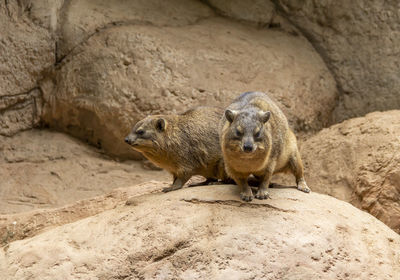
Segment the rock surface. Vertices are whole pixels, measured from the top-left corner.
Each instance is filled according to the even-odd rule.
[[[12,241],[19,240],[34,236],[39,233],[54,227],[74,222],[78,220],[83,219],[114,208],[121,205],[125,205],[126,201],[136,196],[157,192],[168,186],[171,182],[150,181],[128,188],[117,188],[102,196],[96,196],[91,198],[75,201],[60,208],[44,209],[40,209],[13,214],[0,214],[0,246],[5,246]]]
[[[19,1],[2,1],[0,4],[0,113],[0,135],[13,135],[19,131],[27,129],[37,125],[40,119],[42,105],[37,81],[42,77],[44,72],[55,63],[54,46],[55,41],[47,30],[33,23],[27,15],[27,8],[23,5],[18,5]]]
[[[66,56],[77,46],[85,41],[99,31],[117,25],[125,25],[132,26],[136,25],[169,26],[179,26],[192,24],[214,15],[211,9],[199,1],[193,0],[172,0],[168,1],[152,0],[111,1],[107,0],[92,1],[90,0],[73,0],[65,3],[59,16],[60,20],[59,33],[60,39],[58,43],[59,47],[57,56],[58,62]]]
[[[400,234],[400,111],[392,111],[371,113],[361,118],[355,118],[325,129],[313,136],[302,144],[302,155],[305,163],[306,177],[309,185],[313,191],[329,194],[342,200],[348,201],[360,208],[370,213],[385,223]]]
[[[126,206],[122,205],[94,216],[48,230],[31,238],[10,243],[7,247],[0,250],[0,268],[5,279],[208,279],[395,279],[400,273],[400,237],[385,225],[368,214],[357,209],[349,204],[321,194],[305,194],[293,189],[271,189],[271,200],[246,203],[238,201],[238,187],[225,185],[188,188],[165,194],[153,194],[132,197]]]
[[[193,23],[179,22],[180,26],[157,26],[156,23],[128,22],[101,28],[86,40],[74,47],[72,52],[63,60],[55,74],[55,84],[49,80],[41,83],[46,104],[44,112],[44,121],[49,124],[104,148],[108,152],[123,157],[138,157],[122,141],[135,122],[149,114],[173,112],[182,112],[194,106],[208,104],[225,106],[240,93],[250,90],[258,90],[270,92],[280,105],[297,130],[311,130],[320,128],[328,124],[335,104],[336,92],[335,82],[319,56],[303,37],[295,36],[279,30],[257,29],[256,27],[217,17],[213,17],[195,21],[200,16],[196,16]]]
[[[301,29],[323,58],[334,75],[341,92],[339,103],[334,115],[337,122],[356,116],[362,116],[369,112],[394,109],[400,108],[400,96],[398,92],[400,85],[399,71],[400,57],[400,5],[398,1],[352,1],[342,0],[338,1],[288,0],[275,1],[281,9],[294,25]]]
[[[106,193],[115,188],[139,183],[150,180],[171,181],[170,175],[163,171],[154,171],[144,170],[139,162],[116,162],[105,156],[99,151],[64,134],[43,130],[33,130],[20,133],[12,137],[0,137],[0,214],[9,214],[41,208],[59,207],[86,198]]]
[[[275,17],[277,16],[277,12],[274,4],[272,1],[258,0],[249,1],[235,0],[206,0],[205,2],[218,12],[220,14],[224,16],[233,18],[258,24],[261,26],[267,27],[273,22]]]

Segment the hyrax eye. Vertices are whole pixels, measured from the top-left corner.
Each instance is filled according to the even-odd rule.
[[[236,136],[239,137],[243,136],[243,131],[239,130],[241,129],[236,128],[235,131]]]
[[[259,138],[261,135],[261,130],[258,130],[258,131],[254,133],[254,137],[257,138]]]
[[[140,129],[136,131],[136,134],[140,136],[144,135],[145,131],[142,129]]]

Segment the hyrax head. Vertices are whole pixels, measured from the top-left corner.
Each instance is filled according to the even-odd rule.
[[[163,136],[167,127],[167,120],[162,116],[149,116],[144,119],[138,122],[133,128],[130,134],[125,138],[125,142],[130,145],[131,145],[133,149],[143,152],[160,149],[163,142]]]
[[[266,135],[265,125],[269,119],[271,114],[270,111],[262,111],[254,109],[249,110],[237,111],[229,109],[225,111],[225,116],[229,123],[229,126],[225,134],[225,148],[229,149],[233,152],[250,155],[254,153],[261,152],[266,149],[268,135]]]

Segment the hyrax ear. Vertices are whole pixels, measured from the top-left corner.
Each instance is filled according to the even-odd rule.
[[[167,121],[165,119],[161,118],[159,118],[156,122],[156,129],[160,132],[166,131],[165,130],[167,125]]]
[[[260,121],[263,123],[266,123],[270,118],[271,112],[269,111],[263,112],[265,111],[260,111],[259,114]]]
[[[231,124],[237,115],[238,114],[237,111],[229,110],[229,109],[225,111],[225,116],[227,120],[228,120]]]

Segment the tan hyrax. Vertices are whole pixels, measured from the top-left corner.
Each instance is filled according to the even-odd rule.
[[[240,196],[242,200],[249,201],[253,200],[253,193],[247,182],[249,175],[253,175],[260,183],[255,197],[259,199],[266,199],[268,196],[268,188],[272,175],[276,173],[289,171],[295,175],[298,190],[306,192],[311,192],[305,181],[303,171],[303,166],[297,144],[296,138],[288,125],[288,121],[283,113],[278,107],[265,93],[259,92],[246,92],[241,95],[226,109],[225,113],[220,122],[220,141],[226,172],[240,186],[241,190]]]
[[[182,114],[168,115],[155,115],[149,116],[139,122],[133,127],[132,131],[125,139],[125,141],[156,165],[170,172],[173,176],[173,181],[172,186],[164,189],[164,192],[180,189],[194,175],[201,175],[207,178],[206,183],[220,180],[225,181],[228,179],[224,168],[221,150],[219,143],[218,126],[220,120],[223,113],[222,109],[214,107],[198,107]]]

